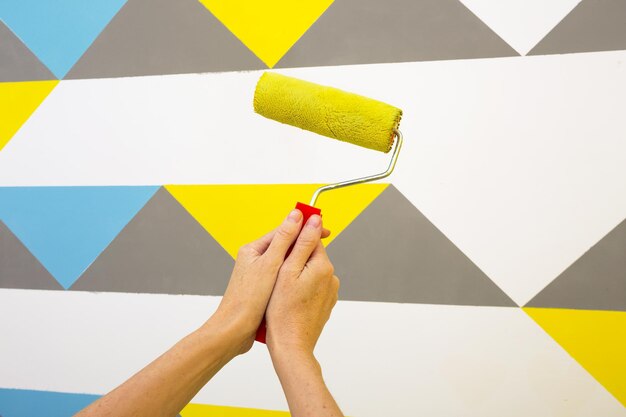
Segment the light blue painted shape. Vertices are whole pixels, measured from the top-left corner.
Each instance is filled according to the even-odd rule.
[[[125,3],[125,0],[0,0],[0,18],[58,78],[63,78],[66,74]]]
[[[60,393],[56,392],[10,389],[0,389],[0,416],[5,417],[70,417],[93,402],[100,397],[96,395]]]
[[[136,187],[0,187],[0,218],[5,224],[58,281],[67,290],[85,270],[154,194],[160,188],[156,186]]]

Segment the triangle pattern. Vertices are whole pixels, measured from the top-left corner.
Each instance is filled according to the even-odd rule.
[[[32,114],[59,82],[55,80],[51,81],[13,82],[6,82],[0,83],[0,151],[8,143],[13,136]]]
[[[579,0],[552,0],[548,2],[541,0],[500,0],[496,1],[486,0],[459,0],[466,6],[517,51],[524,56],[581,1]]]
[[[626,407],[626,341],[626,312],[532,308],[524,308],[525,312],[537,323],[619,401]]]
[[[214,0],[200,0],[219,20],[269,67],[273,67],[281,58],[315,22],[333,2],[333,0],[311,0],[304,2],[296,2],[288,0],[269,0],[265,1],[245,0],[232,0],[228,1]]]
[[[99,398],[100,396],[96,395],[80,394],[74,394],[46,391],[41,391],[14,389],[6,389],[0,388],[0,416],[7,417],[31,417],[36,416],[59,417],[67,417],[73,415]]]
[[[153,195],[159,187],[1,187],[0,192],[0,218],[64,288],[69,288],[74,282],[128,222]]]
[[[77,0],[56,0],[52,2],[44,2],[36,0],[5,0],[0,3],[0,15],[5,23],[54,74],[58,78],[62,78],[80,57],[110,20],[124,4],[126,0],[95,0],[91,1]]]
[[[70,289],[75,290],[128,292],[139,293],[194,294],[203,295],[223,295],[235,262],[202,227],[165,189],[161,188],[120,233]]]
[[[235,259],[237,252],[242,245],[259,238],[279,225],[299,200],[308,203],[312,195],[319,185],[315,184],[272,184],[268,185],[172,185],[165,187],[222,246]],[[388,184],[362,184],[321,194],[317,206],[321,208],[325,227],[331,230],[331,236],[323,241],[328,245],[372,201],[386,188]]]
[[[626,311],[626,219],[615,228],[561,274],[527,304],[528,307],[543,307],[596,310],[613,310]]]
[[[490,306],[515,306],[514,302],[499,288],[423,215],[393,186],[389,186],[328,248],[328,253],[341,280],[340,299],[362,301],[465,305]]]
[[[0,19],[0,82],[17,81],[52,80],[56,78],[39,60],[11,31]]]
[[[196,0],[129,0],[99,36],[67,75],[66,78],[94,78],[222,71],[263,69],[265,65],[253,54],[226,28]]]
[[[0,223],[0,287],[5,288],[31,289],[60,290],[64,289],[59,284],[41,264],[15,236],[6,226],[1,220]]]
[[[382,1],[376,0],[342,0],[334,3],[316,23],[280,61],[277,67],[296,67],[401,62],[510,56],[518,55],[513,49],[480,20],[456,0],[423,0],[417,1],[395,0]]]
[[[204,417],[208,416],[217,417],[288,417],[290,416],[289,412],[283,411],[277,411],[265,410],[246,408],[210,405],[196,404],[189,404],[180,413],[182,417]]]
[[[626,12],[626,3],[622,0],[584,0],[568,15],[546,36],[531,50],[530,55],[588,52],[596,51],[619,50],[626,49],[626,26],[625,22]]]

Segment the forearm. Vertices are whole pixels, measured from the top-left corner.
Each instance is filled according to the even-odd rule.
[[[312,354],[295,352],[280,352],[270,350],[272,360],[286,397],[293,417],[343,417],[343,414],[326,386],[324,382],[320,365]]]
[[[236,332],[210,319],[201,328],[184,338],[169,350],[114,390],[78,414],[79,417],[128,416],[175,416],[216,373],[237,354]]]

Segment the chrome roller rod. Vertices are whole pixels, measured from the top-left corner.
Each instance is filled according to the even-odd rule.
[[[394,170],[403,141],[402,133],[395,128],[394,131],[396,138],[393,151],[389,165],[386,171],[377,174],[344,181],[323,186],[317,189],[313,195],[309,204],[310,206],[314,206],[320,194],[326,191],[340,188],[352,185],[369,182],[381,179],[389,176]]]

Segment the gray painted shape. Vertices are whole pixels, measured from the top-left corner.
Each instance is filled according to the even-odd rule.
[[[26,289],[63,290],[63,288],[45,268],[11,231],[1,220],[0,223],[0,288]]]
[[[514,302],[447,238],[394,187],[390,186],[358,216],[328,247],[329,256],[341,281],[340,298],[346,300],[484,306],[517,306]]]
[[[619,50],[626,49],[626,0],[583,0],[527,54],[534,55]]]
[[[205,295],[223,295],[234,265],[233,259],[177,201],[164,188],[160,188],[150,201],[127,225],[70,289],[75,290],[142,293],[190,294]]]
[[[43,80],[55,80],[56,78],[50,71],[30,50],[8,27],[0,21],[0,82],[32,81]]]
[[[286,54],[275,67],[294,67],[399,62],[515,56],[520,55],[460,2],[456,0],[336,0],[328,9]]]
[[[107,26],[66,76],[65,79],[97,78],[225,71],[262,69],[267,67],[197,0],[129,0]]]
[[[528,303],[526,307],[540,307],[601,310],[626,311],[626,220],[624,220],[562,273]]]

